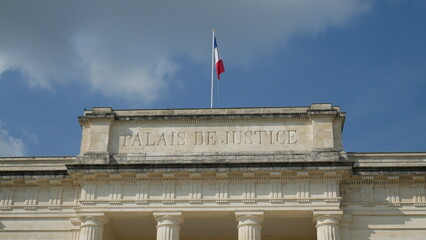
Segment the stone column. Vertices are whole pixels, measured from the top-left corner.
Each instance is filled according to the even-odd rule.
[[[158,213],[154,213],[154,217],[157,222],[157,240],[179,240],[180,226],[180,225],[183,221],[184,220],[181,212],[160,212]]]
[[[321,213],[314,213],[314,218],[316,222],[317,234],[317,240],[340,240],[340,234],[339,221],[341,217],[341,212],[331,213],[323,212],[319,212]]]
[[[104,216],[84,216],[80,218],[81,224],[79,238],[81,240],[102,240],[103,236],[104,225],[107,221],[107,218]]]
[[[261,224],[263,220],[263,212],[236,212],[235,215],[236,215],[236,219],[238,222],[238,240],[261,240],[261,228],[262,228]]]

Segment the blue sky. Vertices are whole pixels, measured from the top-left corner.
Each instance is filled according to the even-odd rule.
[[[215,107],[245,107],[306,106],[312,103],[329,102],[341,106],[347,117],[343,134],[345,150],[351,152],[385,152],[426,151],[426,0],[366,0],[232,1],[73,1],[69,2],[51,1],[12,1],[2,0],[0,7],[0,156],[13,156],[78,155],[81,131],[76,117],[83,114],[83,109],[98,106],[110,106],[114,108],[208,108],[210,104],[210,77],[211,29],[215,27],[220,53],[226,68],[215,94]]]

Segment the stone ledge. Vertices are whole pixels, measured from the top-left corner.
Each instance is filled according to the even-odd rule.
[[[406,167],[402,166],[392,167],[378,167],[375,166],[371,167],[354,167],[352,172],[356,175],[390,175],[388,174],[397,175],[422,175],[426,174],[426,166],[412,166]]]
[[[329,150],[325,151],[303,151],[299,152],[293,151],[267,152],[248,152],[226,153],[219,153],[189,154],[163,155],[133,154],[116,154],[111,156],[111,163],[118,164],[124,164],[153,163],[157,164],[164,163],[197,163],[201,164],[206,163],[239,163],[246,162],[244,163],[257,162],[332,162],[345,161],[346,159],[344,152]],[[86,162],[90,164],[92,162]]]
[[[58,178],[69,178],[69,176],[66,170],[43,170],[39,171],[33,170],[35,171],[0,171],[0,179],[8,179],[25,178],[29,177],[46,178],[53,178],[51,177]]]
[[[109,164],[111,161],[111,157],[109,153],[107,152],[87,152],[84,154],[76,157],[76,162],[81,164],[85,163],[86,164]]]
[[[302,162],[294,163],[272,162],[268,162],[264,163],[180,163],[142,164],[90,164],[79,164],[67,165],[68,173],[103,172],[126,172],[133,173],[145,171],[154,172],[183,172],[206,171],[258,171],[260,170],[265,171],[278,170],[285,171],[308,170],[351,170],[353,163],[351,162]]]
[[[230,108],[208,109],[157,109],[135,110],[115,110],[109,107],[100,108],[96,107],[93,108],[84,112],[84,116],[78,118],[80,123],[83,122],[98,119],[109,119],[130,121],[133,120],[170,120],[193,119],[200,119],[204,120],[209,119],[240,119],[255,118],[259,119],[280,118],[308,118],[309,112],[312,111],[317,115],[329,115],[330,113],[345,118],[345,112],[341,112],[339,107],[328,104],[312,104],[308,107],[281,107],[259,108]]]

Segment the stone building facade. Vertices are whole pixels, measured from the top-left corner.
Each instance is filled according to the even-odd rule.
[[[313,104],[307,107],[279,108],[183,109],[163,110],[114,110],[110,108],[93,108],[84,112],[79,121],[82,128],[81,154],[74,157],[0,157],[0,239],[143,240],[211,240],[215,239],[262,240],[359,240],[426,239],[426,197],[425,193],[426,153],[346,153],[342,145],[342,132],[346,114],[332,104]]]

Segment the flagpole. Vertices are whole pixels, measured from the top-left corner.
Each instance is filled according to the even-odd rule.
[[[212,54],[211,59],[212,57],[211,75],[211,101],[210,108],[213,108],[213,97],[214,81],[214,29],[212,29]]]

